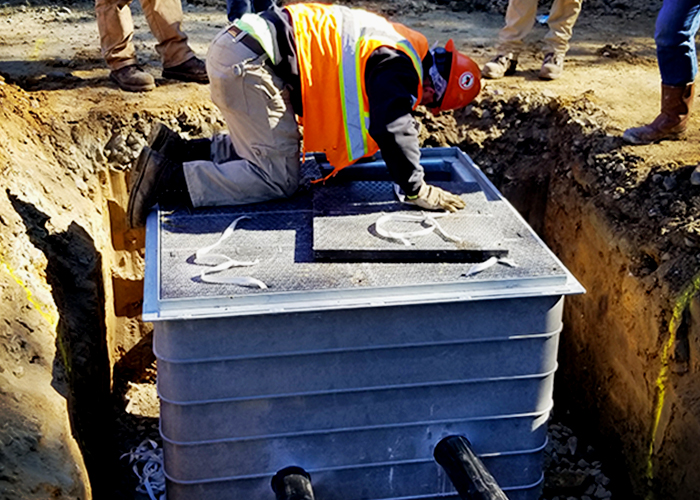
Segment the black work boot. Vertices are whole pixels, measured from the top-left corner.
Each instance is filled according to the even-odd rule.
[[[193,57],[183,63],[173,67],[164,68],[162,72],[163,78],[178,80],[188,82],[205,83],[209,83],[205,62],[196,57]]]
[[[153,125],[148,138],[148,146],[152,149],[160,153],[170,159],[184,163],[190,161],[211,159],[211,140],[204,138],[187,140],[161,122],[158,122]]]
[[[148,147],[153,150],[158,152],[170,159],[180,159],[183,152],[184,141],[177,132],[174,131],[161,122],[156,122],[152,127],[148,139]]]
[[[157,204],[166,204],[170,206],[191,206],[191,202],[187,188],[182,164],[170,160],[158,152],[153,150],[144,146],[132,170],[132,176],[131,187],[127,209],[127,223],[130,228],[137,228],[145,226],[146,221],[149,211]]]
[[[186,141],[183,156],[183,162],[202,160],[211,161],[212,157],[211,152],[211,148],[212,140],[205,138],[195,139]]]

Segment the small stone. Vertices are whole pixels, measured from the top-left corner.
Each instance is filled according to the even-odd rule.
[[[603,486],[607,486],[610,482],[609,478],[603,474],[599,474],[595,479],[597,483]]]
[[[596,498],[601,499],[607,498],[609,496],[609,492],[602,486],[598,485],[595,490],[594,495]]]
[[[674,176],[667,176],[663,181],[663,185],[666,190],[670,191],[676,188],[677,186],[677,182]]]
[[[584,459],[580,459],[577,463],[576,465],[581,469],[585,469],[589,467],[589,465]]]
[[[567,446],[569,451],[571,455],[575,455],[577,447],[578,441],[576,437],[572,436],[568,438],[567,442]]]
[[[692,185],[696,186],[700,185],[700,165],[696,166],[690,177],[690,181]]]
[[[79,178],[78,178],[75,180],[76,186],[81,192],[83,192],[87,191],[88,187],[84,180]]]

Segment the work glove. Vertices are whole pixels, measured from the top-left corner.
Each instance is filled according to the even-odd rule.
[[[417,195],[413,197],[406,196],[405,201],[425,209],[432,210],[445,210],[450,212],[454,212],[465,207],[465,202],[458,196],[435,186],[423,183]]]

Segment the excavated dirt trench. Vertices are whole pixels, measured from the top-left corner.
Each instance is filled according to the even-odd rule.
[[[108,101],[97,103],[86,116],[54,103],[52,109],[42,105],[42,97],[5,84],[0,87],[2,106],[0,173],[6,195],[0,199],[0,253],[3,269],[0,334],[6,344],[0,371],[10,381],[3,386],[4,405],[10,445],[4,447],[0,480],[7,498],[41,498],[47,488],[54,498],[87,498],[91,486],[93,498],[132,498],[135,480],[127,463],[119,458],[146,437],[157,438],[157,408],[153,407],[154,358],[150,346],[150,327],[139,320],[143,282],[143,231],[129,231],[124,224],[129,169],[155,121],[161,120],[189,137],[207,136],[224,127],[220,117],[200,88],[190,88],[178,103],[145,102],[135,111],[114,111]],[[567,299],[565,330],[562,337],[556,390],[557,418],[580,431],[580,438],[600,451],[617,486],[617,497],[698,498],[700,479],[690,473],[698,461],[693,449],[699,438],[698,333],[700,306],[694,297],[699,284],[692,277],[697,266],[696,187],[688,187],[692,167],[648,163],[621,150],[620,140],[605,133],[605,117],[586,96],[569,101],[537,94],[521,93],[508,97],[488,93],[464,111],[437,118],[419,111],[424,146],[458,145],[473,158],[585,286],[588,294]],[[577,471],[573,454],[546,483],[545,498],[596,496]],[[57,463],[28,463],[30,453],[49,449]],[[65,409],[49,387],[66,399]],[[70,436],[60,429],[60,421],[70,428]],[[563,472],[576,477],[562,481]],[[58,422],[49,429],[44,420]],[[36,422],[26,418],[34,410]]]

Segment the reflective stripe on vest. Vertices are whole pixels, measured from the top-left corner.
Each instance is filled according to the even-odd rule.
[[[419,103],[422,92],[422,59],[427,52],[427,40],[420,34],[400,25],[396,25],[377,15],[364,11],[345,7],[314,4],[293,4],[285,7],[292,17],[297,45],[304,111],[304,123],[305,151],[324,151],[332,165],[338,169],[376,152],[379,148],[369,135],[369,111],[364,79],[364,69],[368,58],[378,47],[385,46],[397,49],[409,56],[419,77],[418,99],[415,105]],[[337,104],[326,102],[325,115],[318,116],[316,103],[325,97],[339,99]],[[309,60],[314,57],[324,58],[323,61]],[[336,68],[329,67],[330,63],[337,64]],[[313,39],[323,35],[323,40]],[[327,86],[337,86],[333,91]],[[338,116],[326,116],[337,112]]]

